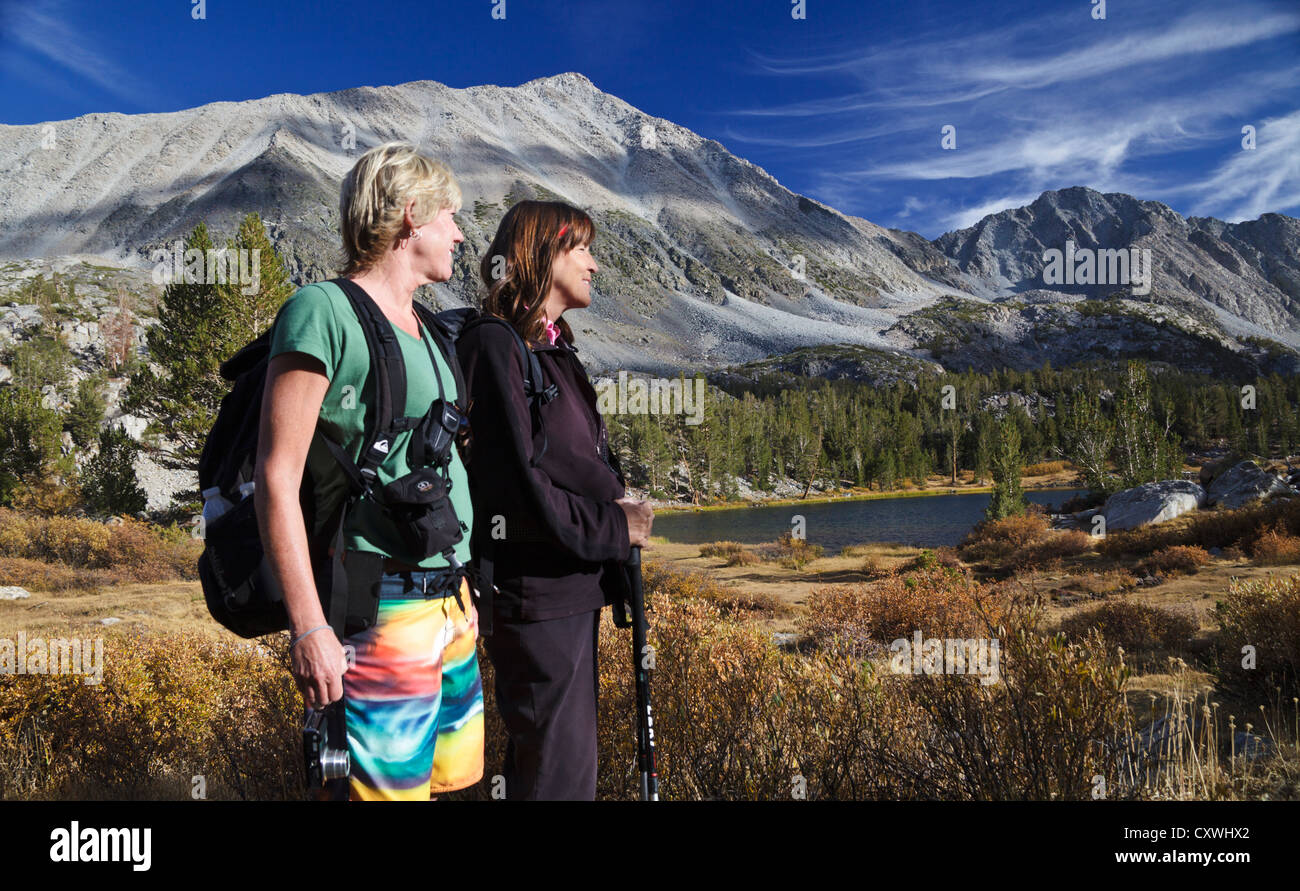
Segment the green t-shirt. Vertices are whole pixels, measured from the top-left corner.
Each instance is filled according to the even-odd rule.
[[[321,361],[330,383],[320,410],[320,431],[338,443],[356,460],[362,450],[366,415],[374,403],[375,383],[369,374],[370,358],[364,333],[349,299],[338,285],[325,281],[300,288],[281,308],[274,329],[270,356],[299,351]],[[406,552],[400,534],[374,499],[362,498],[349,516],[345,533],[346,546],[353,550],[379,553],[427,568],[444,568],[448,563],[439,553],[417,561],[417,555]],[[394,326],[407,369],[406,416],[422,417],[439,394],[429,352],[423,341]],[[318,518],[324,520],[347,492],[345,475],[324,444],[315,437],[308,452],[307,469],[317,483]],[[472,528],[472,510],[466,471],[454,446],[448,471],[453,506],[461,522]],[[398,433],[385,461],[377,468],[380,487],[410,472],[406,459],[412,433]],[[455,379],[437,345],[426,333],[424,339],[431,342],[447,400],[457,397]],[[454,548],[461,563],[469,563],[469,533]]]

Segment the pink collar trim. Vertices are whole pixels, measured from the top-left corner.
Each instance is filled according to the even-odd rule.
[[[561,331],[547,316],[543,315],[543,319],[545,328],[545,333],[549,341],[550,345],[554,346],[561,335]],[[529,306],[525,303],[524,308],[526,312],[529,308]]]

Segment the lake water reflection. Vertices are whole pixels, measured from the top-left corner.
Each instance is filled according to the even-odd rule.
[[[963,494],[748,507],[732,509],[656,514],[652,532],[676,543],[702,543],[725,540],[749,544],[769,542],[791,529],[795,514],[805,517],[807,541],[824,546],[828,557],[847,545],[871,542],[893,542],[928,547],[957,544],[982,517],[990,497],[988,493]],[[1059,508],[1063,502],[1084,490],[1025,491],[1026,500]]]

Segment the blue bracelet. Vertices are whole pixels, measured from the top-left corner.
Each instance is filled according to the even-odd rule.
[[[323,624],[315,627],[300,635],[291,641],[290,648],[291,649],[299,642],[308,636],[320,630],[327,629],[331,627],[329,624]]]

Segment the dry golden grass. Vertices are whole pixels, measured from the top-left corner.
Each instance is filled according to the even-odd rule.
[[[62,516],[47,517],[0,508],[0,569],[6,584],[15,584],[34,590],[49,591],[195,578],[197,561],[203,542],[193,539],[187,530],[157,526],[123,517],[112,523]]]
[[[1055,475],[1074,469],[1070,462],[1061,460],[1033,464],[1023,467],[1022,476],[1035,477]]]

